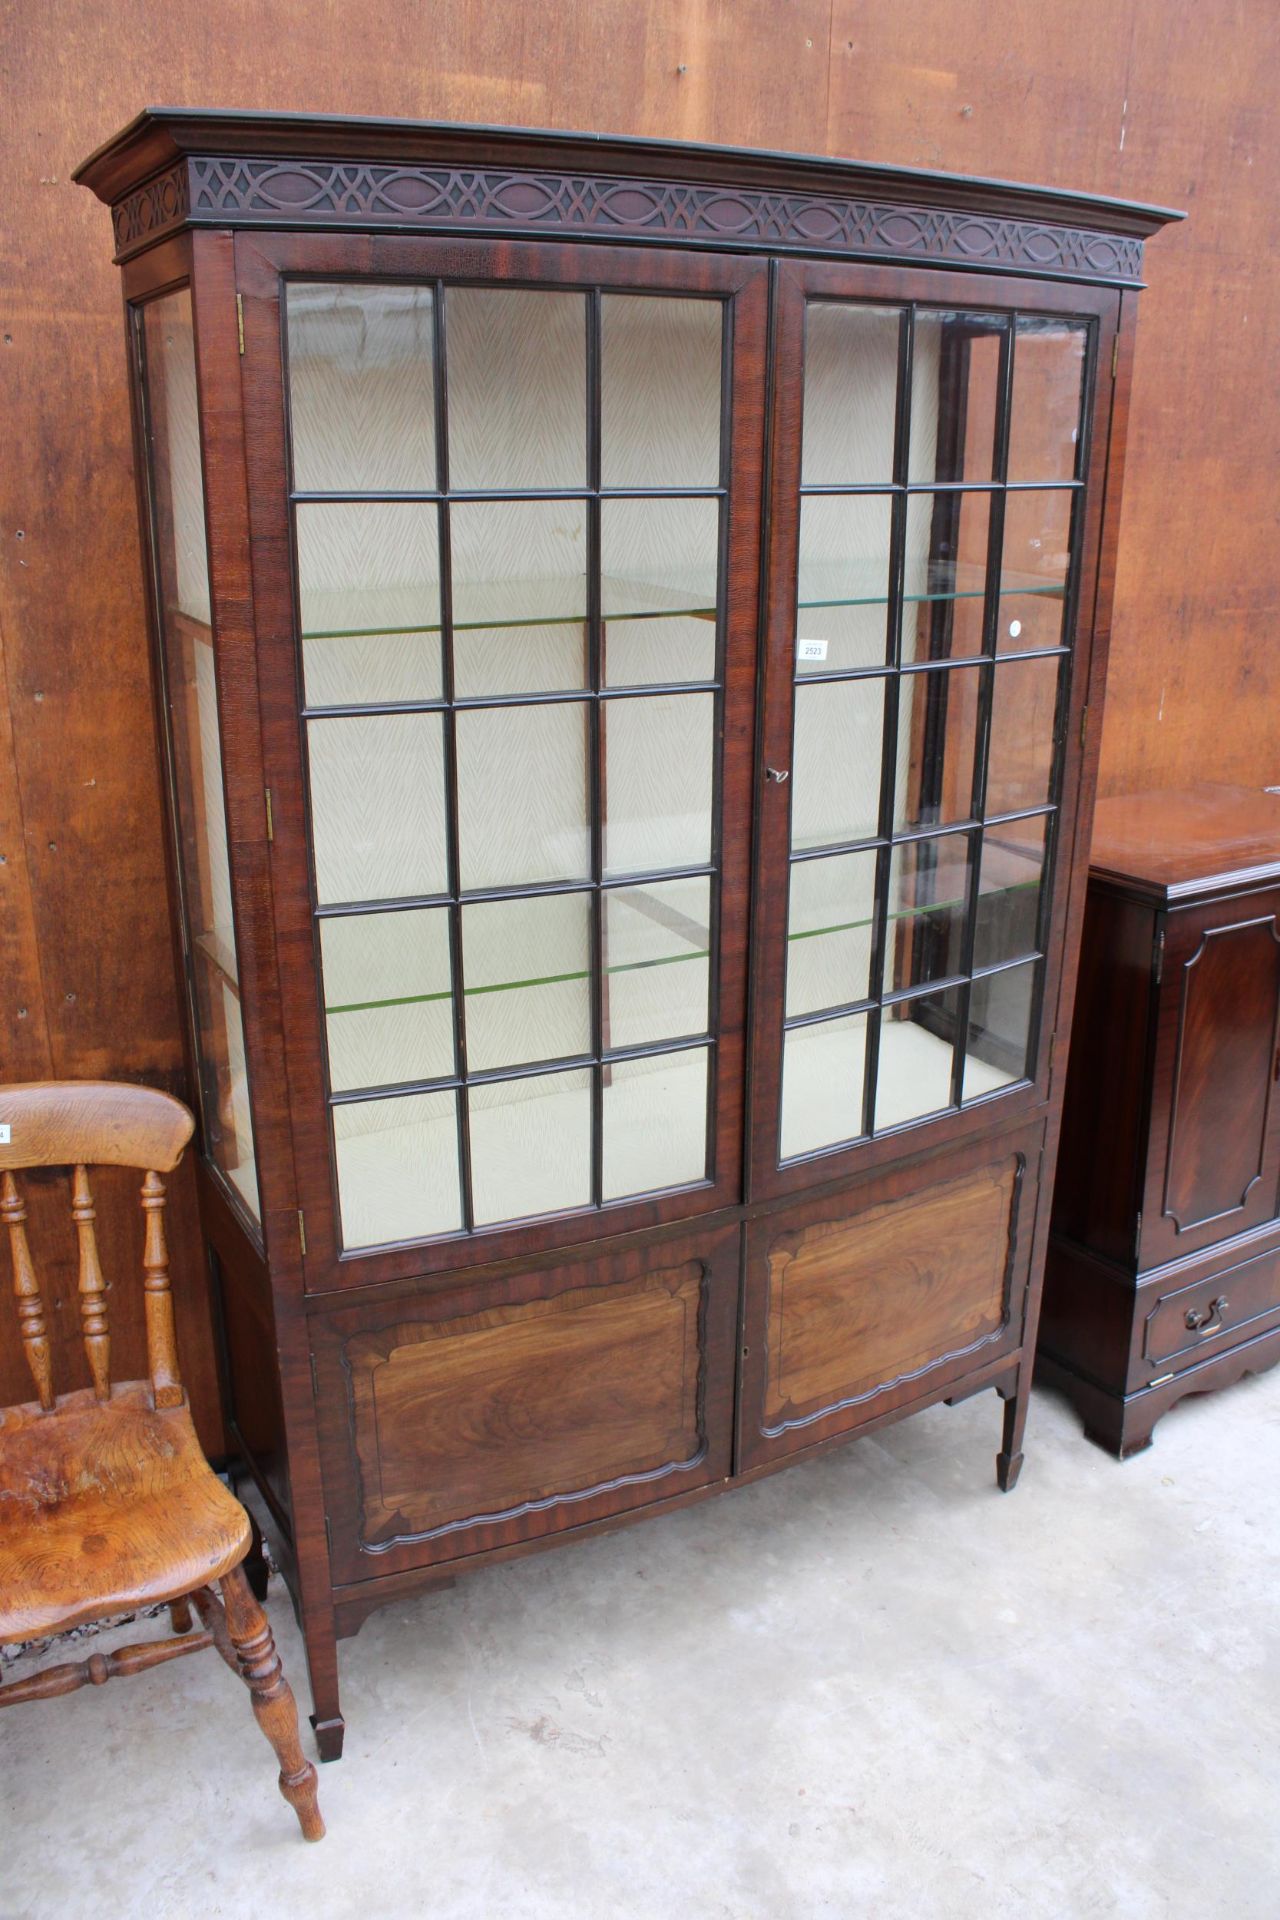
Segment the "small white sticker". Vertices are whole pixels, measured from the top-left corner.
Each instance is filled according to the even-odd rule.
[[[797,658],[803,662],[825,662],[828,654],[828,644],[827,640],[799,639],[797,645]]]
[[[11,1142],[11,1131],[9,1123],[0,1123],[0,1145],[9,1145]]]
[[[1009,636],[1015,639],[1020,636],[1022,629],[1022,624],[1020,620],[1015,619],[1010,622],[1009,629]]]

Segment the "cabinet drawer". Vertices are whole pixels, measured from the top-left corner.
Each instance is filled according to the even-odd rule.
[[[403,1567],[434,1564],[549,1534],[693,1488],[729,1473],[738,1229],[636,1246],[615,1254],[469,1285],[442,1295],[435,1290],[312,1320],[334,1579],[341,1584]]]
[[[1188,1364],[1207,1350],[1214,1350],[1264,1330],[1267,1321],[1280,1321],[1280,1248],[1273,1248],[1191,1284],[1158,1293],[1143,1322],[1143,1355],[1151,1371]]]
[[[989,1143],[850,1193],[801,1206],[754,1224],[748,1235],[745,1358],[740,1429],[741,1465],[749,1467],[851,1429],[994,1359],[1020,1342],[1039,1150],[1039,1130],[993,1149]]]

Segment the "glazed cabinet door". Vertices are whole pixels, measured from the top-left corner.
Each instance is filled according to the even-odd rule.
[[[1280,1159],[1280,893],[1271,890],[1167,915],[1158,1003],[1150,1141],[1139,1245],[1141,1266],[1152,1267],[1270,1220],[1276,1212]]]
[[[760,812],[752,1129],[752,1198],[786,1193],[990,1127],[996,1101],[1013,1117],[1042,1101],[1061,965],[1094,597],[1116,297],[1083,289],[789,262],[780,267]]]
[[[741,1198],[745,941],[759,524],[766,268],[760,263],[586,247],[240,235],[236,262],[244,309],[260,669],[275,809],[273,871],[308,1288],[323,1290],[462,1266],[706,1211]]]

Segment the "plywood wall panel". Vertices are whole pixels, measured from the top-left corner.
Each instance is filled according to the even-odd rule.
[[[869,8],[863,0],[834,0],[828,148],[847,155],[1044,181],[1188,208],[1188,222],[1161,234],[1149,251],[1150,289],[1142,296],[1101,775],[1104,793],[1204,778],[1266,785],[1280,780],[1280,546],[1277,539],[1280,408],[1272,375],[1280,342],[1280,161],[1274,141],[1274,101],[1280,66],[1274,11],[1223,0],[1172,10],[1151,0],[1087,0],[1079,6],[1024,4],[986,9],[949,0],[925,0],[909,9]]]
[[[920,0],[910,8],[865,0],[438,0],[369,0],[357,10],[326,0],[230,0],[230,4],[48,1],[7,11],[0,41],[0,149],[6,228],[0,260],[0,394],[9,456],[0,466],[0,625],[8,706],[0,731],[0,1027],[5,1075],[114,1073],[181,1088],[179,1012],[168,943],[117,283],[106,212],[68,179],[74,163],[145,103],[166,102],[516,122],[804,149],[997,174],[1187,205],[1192,219],[1154,244],[1141,326],[1103,773],[1106,790],[1196,776],[1255,782],[1280,781],[1277,505],[1280,427],[1272,370],[1280,358],[1280,158],[1270,134],[1280,62],[1271,7],[1216,0],[1173,11],[1153,0],[1080,0],[1076,6]],[[199,1253],[190,1227],[177,1236],[178,1285],[190,1288],[189,1343],[209,1347]],[[20,1388],[9,1376],[0,1338],[0,1397]],[[210,1406],[211,1362],[196,1390]]]

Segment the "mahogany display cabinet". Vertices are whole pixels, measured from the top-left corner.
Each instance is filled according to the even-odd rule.
[[[1080,1410],[1089,1436],[1122,1459],[1148,1446],[1155,1423],[1175,1402],[1263,1370],[1280,1358],[1280,793],[1205,784],[1193,788],[1117,796],[1097,806],[1080,969],[1077,1028],[1068,1075],[1039,1345],[1038,1376],[1063,1389]]]
[[[110,206],[123,274],[179,945],[199,1106],[203,1221],[220,1305],[229,1416],[304,1624],[321,1753],[341,1750],[335,1643],[379,1603],[496,1559],[721,1489],[923,1407],[991,1387],[1005,1398],[1001,1484],[1020,1466],[1094,778],[1142,240],[1173,215],[1083,196],[798,157],[553,133],[155,110],[97,152],[77,174]]]

